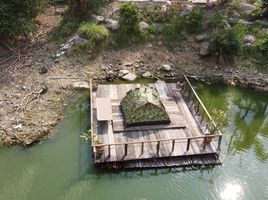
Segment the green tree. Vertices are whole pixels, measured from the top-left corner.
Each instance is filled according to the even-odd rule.
[[[0,7],[0,38],[14,38],[20,35],[23,36],[27,36],[31,31],[32,33],[35,29],[35,23],[34,19],[36,16],[41,10],[45,2],[45,0],[1,0]]]

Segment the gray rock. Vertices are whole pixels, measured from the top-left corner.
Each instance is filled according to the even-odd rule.
[[[120,8],[116,8],[116,9],[112,11],[112,17],[116,17],[120,15]]]
[[[89,41],[87,39],[83,38],[78,35],[75,35],[75,36],[71,38],[68,42],[69,43],[73,43],[77,45],[84,45]]]
[[[47,68],[43,66],[43,67],[40,68],[39,73],[41,74],[45,74],[49,71],[48,70]]]
[[[122,71],[121,69],[118,73],[118,77],[122,78],[124,76],[129,73],[130,73],[129,70],[123,69]]]
[[[103,7],[102,7],[98,9],[97,14],[102,16],[106,16],[107,14],[107,9]]]
[[[151,77],[151,73],[148,71],[142,74],[143,79],[144,78],[150,78]]]
[[[206,56],[210,54],[210,43],[208,42],[203,42],[202,41],[200,50],[199,55],[202,56]]]
[[[108,67],[104,65],[100,65],[102,66],[100,67],[102,71],[105,71],[107,68]]]
[[[105,24],[104,24],[106,28],[110,29],[111,30],[118,30],[120,26],[119,22],[117,20],[107,19],[105,20]]]
[[[75,89],[90,89],[89,84],[88,82],[84,81],[78,81],[80,82],[75,82],[71,84],[70,83],[70,88]]]
[[[198,42],[202,42],[208,38],[208,34],[206,33],[202,33],[204,34],[200,34],[195,36],[195,40]]]
[[[93,15],[92,14],[91,19],[92,21],[96,23],[103,23],[104,21],[104,17],[103,16]]]
[[[246,12],[244,13],[249,14],[256,10],[258,8],[256,6],[246,3],[240,3],[239,6],[243,12]]]
[[[251,27],[253,24],[253,22],[251,22],[240,19],[238,22],[240,24],[244,25],[248,27]]]
[[[230,17],[229,19],[228,17],[228,22],[231,24],[236,24],[238,21],[238,19]]]
[[[132,73],[129,73],[122,77],[123,80],[130,81],[135,81],[137,77],[136,74]]]
[[[254,46],[253,45],[252,43],[247,43],[246,42],[245,47],[249,49]]]
[[[163,64],[162,66],[162,70],[168,72],[170,72],[172,69],[170,65],[168,64]]]
[[[268,26],[268,20],[264,19],[260,20],[256,20],[255,23],[261,26]]]
[[[153,30],[154,29],[159,33],[161,33],[162,32],[164,27],[163,24],[157,23],[153,23],[152,26]]]
[[[147,32],[149,28],[149,24],[143,21],[139,23],[139,28],[141,32]]]
[[[241,15],[237,12],[235,11],[233,11],[231,15],[233,18],[238,19],[239,19]]]
[[[222,21],[224,22],[224,28],[227,30],[231,28],[231,26],[228,22],[227,20]]]
[[[62,49],[62,51],[70,49],[72,45],[71,43],[65,43],[67,44],[62,44],[60,48],[61,51]]]
[[[254,35],[246,35],[244,38],[245,43],[248,43],[253,44],[254,43],[256,39]]]

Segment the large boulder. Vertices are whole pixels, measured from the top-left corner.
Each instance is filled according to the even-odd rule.
[[[255,20],[255,24],[262,26],[267,26],[268,28],[268,20],[266,19],[258,19],[260,20]]]
[[[109,29],[115,31],[113,30],[118,30],[120,26],[119,22],[117,20],[107,19],[106,18],[104,26]]]
[[[149,28],[149,24],[143,21],[139,23],[139,28],[141,32],[147,32]]]
[[[210,54],[210,43],[208,42],[203,42],[202,41],[200,50],[199,55],[202,56],[206,56]]]
[[[200,34],[195,36],[195,40],[198,42],[202,42],[208,38],[208,34],[206,33],[202,33],[204,34]]]
[[[93,15],[92,14],[91,19],[94,23],[103,23],[104,21],[104,17],[102,16],[97,15]]]
[[[254,43],[256,39],[254,35],[246,35],[244,38],[245,43],[248,43],[253,44]]]
[[[240,24],[244,25],[248,27],[251,27],[253,24],[253,22],[251,22],[240,19],[238,22]]]
[[[118,77],[122,78],[124,76],[129,73],[129,70],[123,69],[118,72]]]
[[[70,40],[66,43],[73,43],[77,45],[85,45],[88,41],[88,40],[83,38],[78,35],[73,36],[71,39],[68,39]]]
[[[144,78],[150,78],[152,76],[150,71],[148,71],[142,74],[143,79]]]
[[[126,75],[122,77],[122,79],[127,81],[131,81],[131,82],[136,80],[137,77],[136,74],[132,73],[130,73],[126,74]]]
[[[257,7],[253,5],[246,3],[240,3],[239,6],[241,9],[242,10],[247,14],[249,14],[258,9],[257,8]]]
[[[170,65],[168,64],[163,64],[162,66],[162,70],[166,72],[170,72],[172,69]]]
[[[106,16],[107,14],[107,9],[103,7],[102,7],[98,9],[97,13],[102,16]]]

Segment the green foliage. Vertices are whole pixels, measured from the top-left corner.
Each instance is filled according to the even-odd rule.
[[[186,30],[191,33],[196,33],[201,31],[202,27],[203,12],[199,9],[195,9],[185,17],[186,25]]]
[[[228,114],[221,110],[219,110],[213,109],[211,114],[212,114],[213,121],[214,121],[219,129],[222,130],[230,123],[230,119],[228,115]],[[230,107],[229,109],[231,109]]]
[[[224,23],[225,17],[219,12],[217,12],[213,17],[209,23],[209,25],[213,28],[222,28],[224,27]]]
[[[34,19],[38,13],[42,10],[45,0],[35,0],[37,1],[29,0],[1,0],[0,7],[0,38],[14,38],[18,36],[24,36],[26,37],[27,35],[35,30],[35,23]]]
[[[93,23],[84,23],[82,24],[81,24],[78,30],[79,34],[84,37],[88,39],[88,42],[87,47],[90,49],[99,48],[97,49],[101,48],[106,44],[107,44],[109,37],[109,32],[106,27],[102,26],[104,25],[100,25]]]
[[[149,35],[146,33],[142,33],[139,29],[139,25],[138,25],[141,19],[141,15],[139,11],[139,9],[137,5],[132,3],[125,3],[120,6],[120,20],[119,18],[120,23],[120,27],[118,31],[116,32],[115,37],[116,42],[117,46],[121,47],[131,43],[135,43],[143,41],[147,41],[149,39]]]
[[[174,19],[171,24],[168,24],[164,26],[163,33],[164,38],[168,40],[176,40],[181,39],[181,33],[185,28],[187,24],[187,23],[184,19],[180,19],[178,20]]]
[[[259,50],[261,52],[266,54],[267,56],[268,50],[268,33],[265,33],[263,37],[258,39],[256,45],[257,50]]]
[[[120,29],[124,32],[131,34],[135,34],[139,33],[139,29],[138,24],[140,21],[141,17],[138,6],[136,4],[130,3],[125,3],[120,6]]]
[[[226,31],[223,29],[217,29],[210,35],[211,49],[214,53],[216,53],[220,55],[239,55],[242,53],[243,47],[243,40],[247,30],[245,26],[239,25],[235,25],[230,29]]]
[[[65,17],[61,22],[59,26],[55,32],[54,31],[53,38],[54,40],[58,40],[60,41],[74,33],[75,33],[78,27],[78,22],[70,18]]]

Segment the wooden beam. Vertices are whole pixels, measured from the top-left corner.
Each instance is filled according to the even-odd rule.
[[[187,139],[193,140],[202,139],[210,137],[213,138],[218,137],[223,135],[220,134],[216,134],[218,135],[209,135],[199,136],[187,137],[179,138],[165,139],[149,140],[140,141],[126,142],[118,143],[102,144],[97,144],[92,146],[94,147],[107,146],[112,145],[110,146],[114,145],[118,145],[135,144],[148,143],[157,142],[168,141],[177,140],[175,141],[189,140]]]

